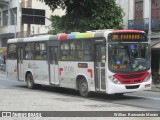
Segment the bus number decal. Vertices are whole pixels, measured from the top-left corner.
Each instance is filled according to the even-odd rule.
[[[64,72],[74,72],[74,67],[70,66],[64,66]]]
[[[70,66],[64,66],[64,68],[59,68],[60,77],[62,75],[62,71],[67,75],[68,75],[74,72],[74,67]]]

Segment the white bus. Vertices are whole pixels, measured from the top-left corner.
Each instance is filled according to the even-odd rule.
[[[74,33],[68,34],[50,35],[46,35],[34,37],[24,38],[8,39],[7,67],[8,77],[19,81],[23,81],[27,83],[28,88],[32,89],[40,85],[46,85],[62,87],[74,89],[79,91],[82,96],[88,96],[91,91],[98,92],[104,92],[108,94],[119,94],[121,95],[125,93],[151,89],[151,85],[152,81],[151,76],[151,66],[150,45],[147,36],[143,31],[135,30],[101,30],[97,31],[89,31],[85,33]]]

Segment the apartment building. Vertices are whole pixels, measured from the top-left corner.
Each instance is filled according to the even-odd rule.
[[[135,29],[142,30],[148,33],[149,25],[149,13],[151,13],[151,39],[154,40],[159,40],[160,36],[159,31],[160,33],[160,1],[158,0],[118,0],[121,1],[127,1],[128,4],[121,4],[121,6],[127,9],[128,7],[128,10],[125,17],[128,16],[128,21],[125,21],[124,24],[126,26],[128,26],[128,29]],[[149,9],[150,8],[152,9]]]
[[[57,15],[61,16],[65,14],[65,11],[63,11],[60,9],[58,9],[53,12],[51,10],[44,2],[40,2],[37,0],[4,0],[8,2],[6,3],[4,3],[0,2],[5,6],[2,8],[0,8],[0,48],[8,46],[7,45],[7,41],[9,38],[20,37],[27,37],[34,34],[43,34],[48,32],[51,26],[51,21],[47,18],[50,18],[51,15]],[[42,11],[43,13],[43,23],[36,18],[35,17],[34,21],[34,23],[32,18],[35,16],[38,16],[41,12]],[[33,9],[34,11],[35,15],[24,16],[23,13],[24,15],[23,11],[27,12],[24,14],[30,14],[30,13]],[[38,11],[37,13],[36,15],[36,11]],[[39,21],[37,22],[39,23],[35,22],[35,21]],[[28,10],[30,11],[25,11]],[[0,51],[1,53],[1,49]],[[28,22],[29,21],[31,22]]]

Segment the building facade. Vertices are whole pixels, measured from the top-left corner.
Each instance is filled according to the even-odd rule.
[[[160,1],[158,0],[116,0],[117,4],[122,7],[125,13],[124,20],[124,29],[133,29],[142,30],[148,33],[149,27],[149,13],[151,13],[151,39],[153,40],[157,39],[157,41],[160,37],[160,33],[159,35],[160,29]],[[149,9],[150,8],[152,9]]]
[[[57,15],[61,16],[65,14],[65,11],[60,10],[62,9],[55,10],[53,13],[51,10],[44,2],[40,2],[36,0],[4,0],[8,2],[6,3],[4,3],[0,2],[5,6],[2,8],[0,8],[0,44],[0,48],[8,46],[7,45],[7,41],[9,38],[22,37],[27,37],[34,34],[44,34],[48,32],[50,28],[51,24],[51,22],[49,19],[51,15]],[[36,10],[40,10],[44,11],[45,16],[43,16],[45,20],[44,24],[37,24],[22,22],[25,18],[23,18],[22,12],[25,8],[29,10],[33,10],[32,9]],[[30,17],[33,17],[37,15],[32,15],[34,16],[29,16],[25,17],[29,19],[26,20],[30,21],[31,20]]]

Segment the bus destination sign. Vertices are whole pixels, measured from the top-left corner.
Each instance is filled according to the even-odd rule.
[[[145,33],[110,33],[109,36],[109,40],[113,42],[119,42],[117,41],[122,42],[134,42],[132,41],[139,42],[147,42],[147,40],[148,42],[147,37]]]

